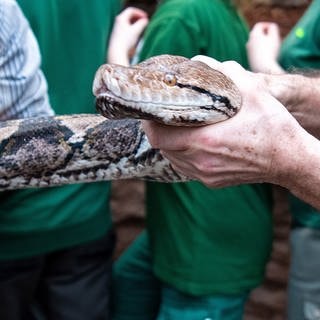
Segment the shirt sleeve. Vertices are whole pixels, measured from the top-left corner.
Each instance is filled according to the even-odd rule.
[[[0,103],[0,120],[4,120],[29,117],[53,115],[53,111],[50,106],[47,91],[47,86],[45,78],[40,68],[40,52],[36,40],[26,19],[15,1],[11,0],[0,0]]]

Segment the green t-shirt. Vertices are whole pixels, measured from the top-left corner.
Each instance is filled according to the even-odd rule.
[[[113,23],[114,18],[120,9],[120,0],[96,0],[92,1],[70,0],[19,0],[18,2],[30,23],[33,30],[38,40],[42,57],[42,67],[48,82],[50,103],[57,114],[85,113],[95,113],[94,100],[92,93],[92,83],[95,71],[105,61],[106,45]],[[15,259],[43,253],[96,239],[106,233],[111,224],[109,208],[109,199],[110,183],[94,183],[52,188],[2,192],[0,196],[0,259]]]
[[[160,279],[183,292],[196,295],[241,293],[259,285],[264,276],[265,266],[270,254],[272,238],[271,207],[271,198],[270,189],[265,185],[246,185],[216,190],[210,189],[198,182],[175,184],[147,183],[147,224],[149,232],[154,264],[154,271]],[[221,0],[167,0],[162,2],[152,19],[144,35],[143,46],[139,54],[139,60],[143,60],[151,56],[167,53],[191,57],[198,54],[208,55],[222,61],[233,59],[247,67],[247,61],[245,45],[248,35],[247,27],[230,2]]]
[[[310,69],[320,69],[320,0],[314,0],[305,13],[285,39],[282,45],[279,60],[282,67],[288,70],[295,69],[303,69],[304,71]],[[316,228],[320,228],[320,214],[316,209],[305,203],[291,195],[290,200],[291,210],[295,224]]]
[[[284,40],[282,44],[279,60],[281,66],[287,70],[294,68],[303,69],[320,69],[320,0],[314,0],[302,17],[293,28]]]

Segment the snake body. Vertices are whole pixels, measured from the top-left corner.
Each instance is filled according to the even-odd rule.
[[[137,178],[166,182],[180,182],[189,179],[174,171],[167,159],[163,158],[160,152],[150,146],[138,120],[127,118],[150,119],[169,125],[179,125],[198,126],[225,120],[235,115],[241,105],[241,97],[234,83],[222,74],[199,62],[176,56],[163,55],[149,59],[133,67],[125,67],[107,64],[99,68],[94,79],[93,90],[96,97],[96,107],[103,116],[86,114],[15,120],[0,122],[0,190],[18,189],[32,187],[46,187],[66,184],[107,180]]]

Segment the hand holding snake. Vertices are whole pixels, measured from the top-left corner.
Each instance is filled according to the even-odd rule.
[[[180,182],[196,178],[211,187],[219,187],[245,183],[267,182],[281,185],[312,205],[320,209],[320,188],[314,186],[320,185],[320,141],[305,131],[278,100],[306,110],[312,106],[317,106],[309,113],[316,116],[310,117],[299,110],[292,109],[303,125],[314,127],[318,112],[320,96],[314,89],[319,87],[319,81],[301,76],[269,76],[247,72],[234,62],[219,63],[207,57],[197,58],[203,62],[168,56],[161,56],[144,62],[139,66],[128,68],[112,65],[102,66],[97,73],[94,83],[94,91],[97,97],[97,108],[104,115],[111,118],[134,118],[152,120],[143,125],[153,147],[151,147],[139,120],[127,119],[109,121],[99,115],[74,115],[0,122],[0,190],[34,187],[44,187],[75,183],[117,179],[138,178],[166,182]],[[182,125],[197,126],[190,130]],[[216,70],[210,69],[204,62]]]
[[[303,129],[296,120],[278,100],[290,104],[293,100],[295,105],[300,105],[300,112],[297,112],[297,119],[308,128],[320,117],[314,114],[320,107],[320,92],[315,89],[320,87],[320,77],[316,80],[307,78],[300,75],[274,75],[254,74],[244,70],[241,66],[234,62],[220,63],[208,57],[196,58],[229,76],[239,88],[243,99],[242,108],[236,116],[227,121],[192,129],[163,126],[154,122],[144,122],[144,129],[153,147],[161,149],[161,153],[169,160],[175,170],[200,181],[211,187],[222,187],[246,183],[260,183],[265,182],[277,184],[287,188],[297,196],[320,209],[320,141]],[[311,118],[303,115],[303,110],[309,110],[310,105],[314,106]]]

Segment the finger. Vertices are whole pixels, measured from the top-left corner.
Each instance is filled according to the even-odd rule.
[[[196,128],[193,129],[182,127],[167,126],[154,122],[144,120],[146,121],[142,121],[142,126],[147,136],[150,143],[153,147],[158,149],[175,150],[185,150],[187,147],[187,142],[190,141],[193,132]]]
[[[198,56],[194,56],[191,60],[199,61],[202,62],[206,64],[210,67],[214,69],[219,70],[220,67],[221,69],[221,62],[213,58],[211,58],[207,56],[201,55],[196,55]]]
[[[276,35],[280,35],[280,30],[279,25],[275,23],[271,23],[269,27],[268,32],[269,33]]]
[[[170,164],[175,171],[184,175],[185,176],[189,177],[190,179],[195,180],[193,179],[199,180],[197,176],[197,171],[191,162],[186,161],[187,158],[184,156],[184,152],[174,152],[174,153],[170,151],[161,151],[162,156],[168,160],[169,160]]]
[[[142,18],[138,20],[132,25],[132,26],[134,34],[138,37],[139,36],[140,36],[146,27],[149,21],[147,18]]]
[[[197,159],[193,159],[186,155],[182,152],[161,151],[164,157],[168,159],[170,163],[174,170],[188,177],[193,180],[197,180],[209,187],[219,188],[224,187],[242,184],[246,184],[251,183],[257,181],[257,179],[262,182],[266,182],[261,176],[259,180],[255,172],[245,171],[236,167],[231,170],[223,164],[219,165],[220,161],[218,160],[216,165],[214,160],[212,164],[209,171],[204,171],[198,168],[194,163],[196,163]]]
[[[194,57],[193,56],[192,60],[200,61],[206,64],[211,68],[221,72],[228,76],[233,80],[238,79],[240,74],[244,71],[243,67],[240,66],[237,62],[233,61],[227,61],[223,62],[223,63],[210,57],[201,55],[198,55]],[[237,81],[235,81],[238,86]],[[241,83],[243,81],[240,81],[240,85]]]
[[[254,34],[253,35],[257,33],[258,34],[265,34],[267,33],[269,28],[275,23],[271,22],[268,22],[262,21],[264,22],[259,22],[255,24],[251,30],[250,34]]]
[[[131,23],[134,23],[136,20],[144,18],[147,18],[148,16],[147,12],[141,9],[133,7],[129,7],[123,11],[124,16],[125,16],[129,19]]]

